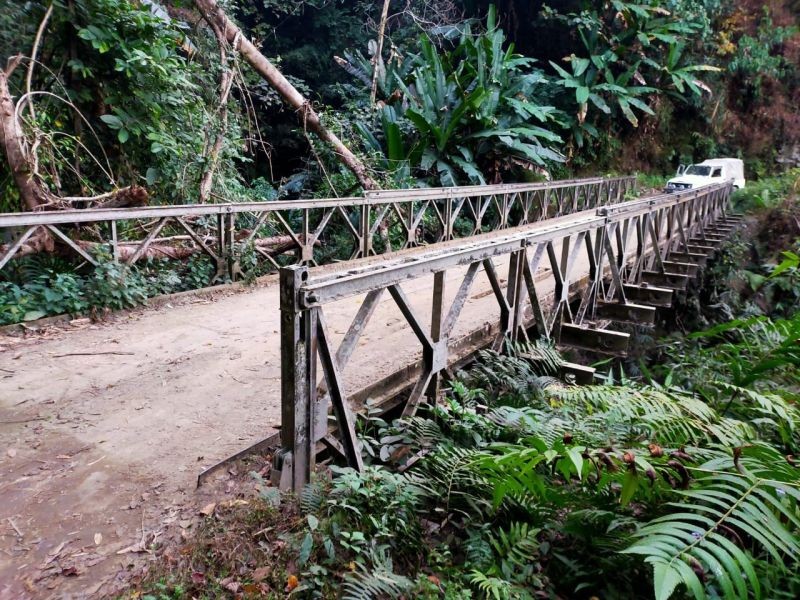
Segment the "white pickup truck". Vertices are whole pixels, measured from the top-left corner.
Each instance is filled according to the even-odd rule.
[[[707,159],[701,163],[688,166],[681,165],[675,177],[669,180],[664,191],[668,193],[681,191],[715,183],[720,183],[727,180],[733,180],[734,189],[740,189],[745,186],[744,169],[742,160],[729,158]]]

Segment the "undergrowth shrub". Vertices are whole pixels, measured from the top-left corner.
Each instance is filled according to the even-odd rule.
[[[64,261],[45,256],[25,257],[12,280],[0,281],[0,325],[30,321],[47,316],[66,314],[74,315],[85,314],[91,310],[117,310],[128,309],[146,303],[147,299],[155,296],[201,288],[208,285],[214,272],[214,266],[207,256],[195,255],[183,262],[150,260],[131,266],[114,262],[109,254],[101,251],[96,254],[98,265],[88,270]]]

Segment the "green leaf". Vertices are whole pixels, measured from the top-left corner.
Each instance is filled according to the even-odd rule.
[[[312,552],[314,543],[313,536],[311,532],[307,532],[304,538],[300,548],[298,559],[298,564],[305,565],[308,561]]]
[[[622,506],[626,506],[633,497],[639,486],[639,478],[634,471],[631,469],[626,472],[623,482],[623,484],[620,495],[620,502]]]
[[[667,600],[672,594],[677,586],[682,582],[679,573],[675,570],[667,563],[659,561],[654,563],[653,568],[654,584],[654,588],[656,600]]]
[[[611,114],[611,109],[602,97],[597,94],[593,93],[589,95],[589,100],[599,109],[606,114]]]
[[[118,130],[118,132],[117,137],[120,143],[124,143],[129,139],[130,135],[128,130],[124,128],[122,128]]]
[[[579,479],[583,478],[582,477],[582,472],[584,463],[583,452],[587,449],[584,447],[572,447],[567,450],[567,454],[570,459],[575,467],[576,472]]]
[[[311,514],[309,514],[308,516],[307,514],[307,519],[308,525],[311,531],[315,531],[318,528],[319,524],[319,519],[315,516]]]
[[[581,105],[587,102],[590,94],[589,88],[584,86],[579,86],[581,87],[576,88],[576,99],[577,103]]]
[[[634,127],[638,127],[638,120],[632,110],[628,101],[622,98],[618,98],[618,103],[623,113],[628,120]]]
[[[111,114],[100,115],[100,119],[113,129],[119,129],[123,127],[123,123],[121,119],[115,115]]]

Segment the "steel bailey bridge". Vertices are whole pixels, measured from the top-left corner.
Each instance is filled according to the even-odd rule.
[[[727,183],[671,195],[631,200],[636,190],[634,176],[521,184],[370,192],[359,198],[348,198],[78,210],[0,215],[0,269],[11,267],[34,235],[44,234],[90,266],[97,258],[80,240],[88,230],[94,243],[108,245],[112,259],[133,266],[165,240],[209,257],[216,268],[213,281],[233,281],[257,267],[280,270],[281,438],[274,474],[283,487],[300,488],[310,478],[320,449],[357,468],[362,465],[354,425],[354,411],[368,398],[401,400],[403,415],[413,415],[422,401],[436,399],[443,379],[481,348],[542,337],[557,344],[612,354],[625,354],[630,336],[613,328],[614,322],[653,324],[657,307],[670,306],[674,292],[683,290],[738,222],[726,209],[731,191]],[[402,355],[399,368],[366,384],[350,386],[353,353],[376,342],[363,335],[373,316],[393,304],[417,353]],[[327,247],[334,229],[350,241],[349,257],[368,259],[325,268],[315,266],[332,260]],[[359,304],[351,323],[345,332],[330,331],[325,310],[342,301]],[[590,382],[593,370],[577,365],[567,365],[577,382]],[[266,247],[258,242],[281,236],[280,244]],[[376,258],[377,251],[404,250]],[[427,295],[426,306],[419,307],[419,297]],[[416,286],[414,298],[409,298],[408,287]]]
[[[592,207],[501,232],[466,239],[448,247],[429,246],[402,257],[372,264],[359,265],[331,274],[299,264],[280,271],[282,412],[281,449],[276,456],[273,480],[284,488],[300,489],[310,479],[318,452],[323,449],[357,470],[363,467],[354,421],[354,409],[365,396],[346,389],[347,364],[381,297],[389,295],[418,342],[422,358],[398,373],[399,377],[375,383],[404,393],[402,415],[411,417],[425,399],[435,403],[441,381],[447,371],[481,346],[499,347],[503,340],[519,341],[543,338],[563,346],[613,354],[625,354],[630,340],[629,334],[612,329],[615,322],[653,325],[657,308],[670,306],[674,292],[684,290],[742,218],[727,212],[732,186],[729,182],[689,191]],[[490,328],[459,338],[452,333],[480,271],[488,278],[500,317]],[[361,305],[337,348],[325,319],[326,307],[345,298],[358,298]],[[433,277],[429,300],[431,320],[423,318],[408,299],[402,285],[424,277]],[[593,369],[568,364],[577,382],[590,382]],[[456,273],[456,294],[445,295],[446,276]],[[543,281],[550,280],[552,293],[542,294]],[[497,266],[501,261],[505,268],[505,283]]]

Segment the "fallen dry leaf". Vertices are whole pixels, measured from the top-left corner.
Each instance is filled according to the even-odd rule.
[[[244,584],[242,590],[244,593],[251,596],[262,597],[266,594],[267,589],[263,586],[254,583]]]
[[[143,553],[148,551],[146,549],[141,542],[134,544],[129,546],[116,552],[117,555],[120,555],[130,553]]]
[[[205,585],[206,579],[204,573],[198,571],[194,571],[191,575],[192,582],[196,585]]]
[[[250,504],[247,500],[239,499],[232,500],[226,501],[221,504],[221,506],[228,507],[246,506]]]
[[[50,563],[56,559],[64,548],[70,541],[64,541],[56,548],[50,553],[49,553],[47,558],[44,564],[46,565]]]
[[[10,448],[7,450],[7,454],[10,458],[14,458],[17,454],[17,453],[16,449],[12,448]]]
[[[260,582],[264,580],[269,574],[271,570],[269,567],[259,567],[252,572],[251,577],[254,582]]]
[[[216,503],[212,502],[207,505],[200,510],[200,514],[204,516],[210,516],[214,511],[216,507]]]
[[[94,543],[99,546],[102,542],[103,538],[102,534],[98,532],[94,534]]]
[[[286,592],[290,592],[296,588],[299,584],[299,582],[298,578],[294,575],[289,575],[287,581]]]
[[[235,581],[233,577],[229,577],[220,581],[220,585],[225,589],[235,594],[239,592],[241,588],[241,584],[239,582]]]

